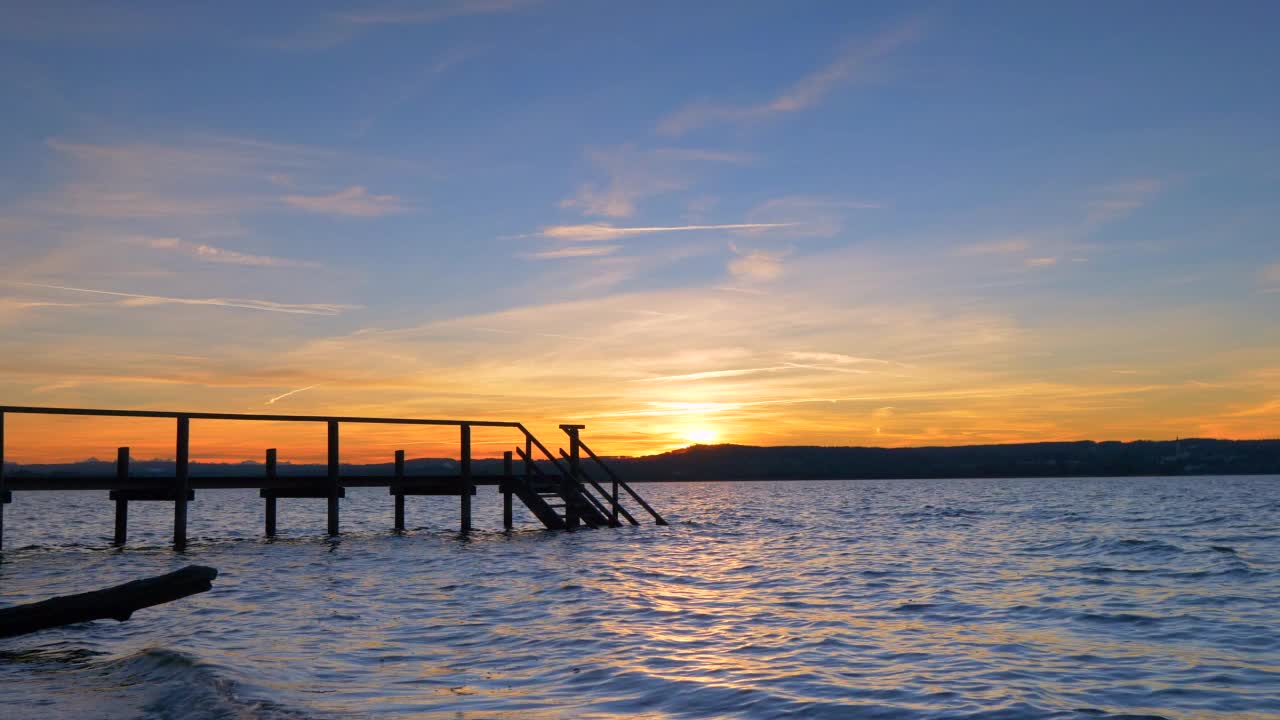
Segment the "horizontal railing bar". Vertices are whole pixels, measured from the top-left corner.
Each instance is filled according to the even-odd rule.
[[[123,481],[112,476],[97,476],[62,478],[8,476],[5,489],[26,492],[49,492],[74,490],[159,489],[173,488],[174,478],[161,476],[133,477]],[[189,488],[200,490],[227,489],[301,488],[324,486],[329,480],[327,475],[281,476],[269,481],[262,475],[236,475],[232,476],[198,476],[189,478]],[[462,477],[458,475],[406,475],[401,479],[391,475],[355,475],[339,477],[340,485],[346,487],[379,487],[431,483],[447,484],[460,482]],[[506,477],[502,475],[472,475],[471,480],[477,485],[493,486],[500,485]]]
[[[182,418],[206,420],[258,421],[281,422],[332,422],[362,424],[395,424],[414,425],[506,427],[525,430],[520,423],[507,421],[461,420],[374,417],[289,415],[189,412],[130,410],[118,410],[16,406],[0,406],[0,413],[93,416],[148,418]]]

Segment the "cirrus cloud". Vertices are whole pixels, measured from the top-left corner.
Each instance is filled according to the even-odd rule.
[[[727,230],[759,230],[786,227],[789,223],[741,223],[733,224],[670,226],[621,227],[605,224],[587,224],[548,226],[538,232],[514,237],[545,237],[570,242],[585,242],[615,240],[632,236],[661,233]]]
[[[371,195],[364,186],[354,185],[331,194],[315,196],[295,194],[285,196],[283,200],[286,204],[309,212],[357,217],[380,217],[405,211],[400,198],[394,195]]]
[[[755,105],[739,106],[702,101],[690,104],[660,120],[657,130],[662,135],[677,136],[712,125],[754,121],[809,108],[819,103],[836,88],[866,72],[869,66],[915,40],[922,34],[923,24],[919,19],[911,19],[881,33],[863,44],[852,46],[838,56],[835,60],[802,78],[772,99]]]

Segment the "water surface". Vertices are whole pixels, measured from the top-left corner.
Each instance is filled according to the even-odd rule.
[[[180,556],[167,550],[171,504],[131,504],[129,548],[111,551],[112,507],[103,493],[20,493],[6,510],[6,552],[0,567],[0,606],[86,590],[199,562],[221,572],[212,592],[139,612],[127,624],[103,621],[0,641],[0,718],[651,718],[1280,718],[1280,477],[1031,480],[941,480],[664,484],[639,487],[672,525],[568,533],[543,531],[520,509],[516,532],[501,533],[499,495],[483,487],[474,511],[479,532],[458,539],[456,498],[408,498],[408,534],[391,535],[391,499],[384,490],[348,490],[340,541],[325,540],[323,500],[280,500],[280,539],[263,541],[261,501],[248,491],[203,491],[191,507],[192,548]]]

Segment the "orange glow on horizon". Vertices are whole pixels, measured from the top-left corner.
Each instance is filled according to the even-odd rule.
[[[873,413],[860,423],[842,422],[821,412],[797,410],[780,424],[771,412],[763,417],[709,413],[701,407],[691,414],[675,411],[658,416],[585,418],[584,441],[601,456],[638,456],[658,454],[698,444],[869,446],[889,447],[977,445],[1051,441],[1168,439],[1193,436],[1262,439],[1278,434],[1255,414],[1224,417],[1202,425],[1205,433],[1184,432],[1179,421],[1171,420],[1165,433],[1137,430],[1100,436],[1067,424],[965,415],[967,421],[985,426],[979,430],[937,423],[914,428],[903,414]],[[129,446],[134,459],[173,459],[175,432],[173,420],[11,414],[6,417],[5,460],[20,463],[55,463],[114,458],[116,447]],[[326,458],[325,429],[322,423],[211,421],[193,420],[191,434],[191,457],[194,462],[236,463],[262,460],[266,448],[278,448],[281,462],[322,463]],[[341,426],[341,461],[356,464],[390,462],[396,449],[404,449],[409,458],[459,458],[459,430],[453,427],[348,424]],[[514,429],[476,427],[471,435],[473,458],[500,458],[504,451],[523,447],[523,436]],[[524,423],[554,454],[569,444],[558,426],[565,418],[538,418]],[[312,406],[307,413],[323,410]]]

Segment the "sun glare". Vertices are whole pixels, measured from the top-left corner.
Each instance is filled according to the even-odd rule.
[[[716,442],[718,435],[716,431],[712,429],[703,427],[689,429],[685,432],[684,437],[688,442],[696,444],[711,444]]]

